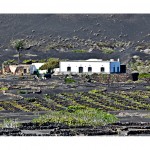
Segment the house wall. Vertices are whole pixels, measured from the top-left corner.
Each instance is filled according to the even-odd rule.
[[[120,73],[120,62],[116,61],[112,62],[110,62],[110,73]]]
[[[60,62],[60,72],[65,74],[66,72],[66,74],[70,72],[67,72],[67,67],[71,67],[71,73],[79,73],[79,67],[83,67],[83,73],[88,73],[88,67],[92,67],[92,73],[101,73],[101,67],[104,67],[105,69],[103,73],[110,73],[110,63],[109,61],[105,61],[99,62],[101,61],[97,62],[99,61],[68,61],[64,62]]]
[[[27,65],[22,64],[18,65],[11,65],[9,66],[11,73],[15,74],[19,74],[24,73],[22,74],[29,74],[30,72],[30,65]],[[24,71],[25,68],[26,72],[26,73]],[[19,70],[16,69],[20,68],[19,69]]]
[[[59,75],[60,71],[59,73],[60,69],[61,68],[54,68],[53,71],[54,71],[53,75]]]
[[[11,73],[15,74],[16,69],[18,65],[11,65],[9,66]]]
[[[10,73],[11,73],[11,71],[9,65],[5,65],[7,66],[4,66],[3,70],[3,74],[7,73],[5,74]]]
[[[42,74],[46,74],[47,72],[47,70],[39,70],[39,73]]]
[[[43,65],[45,64],[43,63],[32,63],[32,65],[30,67],[30,74],[31,74],[35,73],[33,72],[36,71]]]

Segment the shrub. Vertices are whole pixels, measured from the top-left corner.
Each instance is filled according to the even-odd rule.
[[[44,59],[38,60],[34,60],[28,59],[30,60],[25,60],[21,63],[27,64],[38,63],[36,62],[40,63],[44,63],[48,60]]]
[[[2,124],[0,124],[1,127],[4,128],[16,128],[20,126],[20,122],[19,124],[16,120],[10,119],[4,119]]]
[[[78,53],[87,53],[87,51],[85,50],[74,50],[71,52]]]
[[[42,59],[37,62],[41,63],[44,63],[48,60],[44,59]]]
[[[52,70],[52,69],[60,67],[59,66],[59,59],[57,58],[49,58],[48,61],[49,62],[47,62],[38,69],[44,70],[48,70],[48,69]]]
[[[15,64],[17,64],[17,61],[13,59],[8,59],[10,60],[4,61],[5,66],[6,65]]]
[[[57,123],[61,123],[65,124],[69,126],[100,126],[105,125],[111,123],[113,123],[117,121],[117,118],[113,115],[102,111],[98,109],[88,108],[84,109],[78,109],[75,111],[71,112],[65,111],[67,110],[59,111],[52,111],[48,113],[50,114],[43,115],[38,118],[32,120],[34,121],[31,122],[37,123],[44,124],[42,123],[50,122]]]
[[[129,80],[126,81],[126,83],[133,83],[133,81],[129,79]]]
[[[70,83],[68,84],[76,82],[73,78],[67,78],[69,77],[65,78],[65,83],[67,84]]]
[[[87,107],[80,105],[76,105],[74,106],[70,106],[66,109],[70,112],[76,112],[74,111],[85,109]]]
[[[114,50],[112,48],[102,47],[102,52],[106,54],[110,54],[114,53]]]
[[[26,94],[28,92],[26,91],[23,90],[19,91],[19,94]]]
[[[148,78],[150,78],[150,73],[141,73],[143,74],[139,74],[139,79]]]
[[[98,90],[96,89],[92,89],[94,90],[91,90],[87,93],[94,94],[98,92]]]
[[[6,87],[2,87],[1,86],[0,91],[4,91],[9,89]]]
[[[133,81],[136,83],[143,83],[143,80],[136,80],[138,81]]]
[[[150,86],[146,86],[146,88],[149,92],[150,90]]]
[[[29,60],[25,60],[21,63],[26,64],[32,64],[32,60],[30,58]]]
[[[28,101],[29,102],[35,102],[37,100],[34,98],[25,98],[24,100]]]

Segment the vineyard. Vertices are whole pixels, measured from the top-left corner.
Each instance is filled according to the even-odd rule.
[[[91,90],[87,92],[78,92],[72,93],[66,92],[68,93],[50,94],[51,95],[46,94],[41,97],[42,98],[26,98],[19,100],[14,100],[0,101],[0,110],[3,111],[8,110],[14,112],[19,112],[21,111],[26,112],[47,111],[58,111],[65,110],[67,109],[72,110],[83,107],[90,108],[98,109],[103,111],[106,112],[110,111],[131,110],[150,110],[150,91],[142,91],[138,90],[132,91],[126,91],[108,92],[104,90],[98,90],[94,89],[96,90]]]
[[[149,89],[145,90],[115,90],[113,91],[109,90],[105,87],[100,87],[102,88],[85,91],[64,92],[49,94],[39,94],[35,97],[29,97],[16,100],[4,100],[0,101],[0,111],[1,115],[0,122],[0,127],[4,129],[0,133],[0,135],[36,136],[37,135],[62,135],[64,136],[79,135],[135,135],[140,134],[149,135],[150,131],[149,123],[150,97],[150,93]],[[140,123],[143,119],[144,124]],[[119,119],[123,119],[121,123]],[[122,116],[126,115],[125,118]],[[143,117],[141,118],[141,114]]]

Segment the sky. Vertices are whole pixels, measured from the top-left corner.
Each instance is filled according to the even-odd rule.
[[[149,13],[150,11],[149,7],[150,5],[150,1],[148,0],[0,0],[0,13]]]

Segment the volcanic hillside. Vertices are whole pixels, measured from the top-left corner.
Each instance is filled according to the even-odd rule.
[[[113,58],[115,59],[120,58],[123,63],[127,63],[135,54],[145,61],[150,59],[150,46],[149,42],[150,30],[149,26],[150,22],[150,15],[140,14],[74,14],[10,14],[0,14],[0,36],[0,64],[4,61],[9,59],[13,59],[17,60],[17,54],[16,50],[12,48],[11,43],[17,39],[24,39],[26,44],[25,49],[22,53],[21,60],[30,59],[43,59],[51,57],[57,57],[63,59],[87,59],[91,58],[108,59]]]

